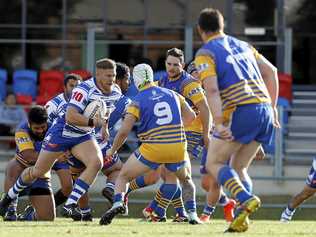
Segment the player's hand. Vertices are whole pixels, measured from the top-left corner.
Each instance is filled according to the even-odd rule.
[[[265,153],[262,146],[260,146],[256,154],[254,159],[257,160],[263,160],[265,157]]]
[[[113,156],[114,153],[112,149],[108,149],[106,152],[106,157],[110,157]]]
[[[273,123],[274,127],[278,128],[282,127],[281,126],[279,122],[278,113],[277,107],[273,107],[273,113],[274,119]]]
[[[216,125],[215,126],[215,130],[218,134],[223,140],[232,141],[233,139],[232,133],[229,127],[227,127],[222,124],[218,124]]]
[[[104,117],[100,115],[102,114],[98,113],[97,113],[93,119],[94,127],[95,127],[99,128],[104,126],[107,122],[107,119]]]

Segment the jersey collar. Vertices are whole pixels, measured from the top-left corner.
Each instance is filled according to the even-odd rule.
[[[208,42],[215,39],[220,38],[225,36],[226,35],[222,32],[218,32],[218,33],[213,34],[207,39],[207,43]]]

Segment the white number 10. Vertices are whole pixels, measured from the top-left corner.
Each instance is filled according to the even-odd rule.
[[[156,121],[157,124],[159,125],[163,125],[168,124],[171,122],[172,122],[173,117],[172,114],[169,104],[166,102],[158,102],[154,107],[154,113],[158,118]]]

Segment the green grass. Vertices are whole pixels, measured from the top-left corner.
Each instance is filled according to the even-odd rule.
[[[59,218],[54,222],[0,222],[0,236],[3,237],[50,237],[54,236],[63,237],[71,236],[80,237],[96,236],[133,237],[172,237],[195,236],[199,237],[210,236],[214,237],[219,236],[258,236],[263,237],[284,236],[288,237],[293,236],[316,236],[316,223],[311,221],[294,221],[289,224],[284,224],[277,221],[265,221],[257,220],[252,222],[247,232],[240,234],[222,233],[229,226],[222,220],[214,220],[209,224],[193,226],[183,223],[174,224],[169,221],[166,223],[149,223],[141,221],[141,219],[115,219],[111,225],[107,226],[99,226],[97,218],[91,223],[73,222],[69,219]]]

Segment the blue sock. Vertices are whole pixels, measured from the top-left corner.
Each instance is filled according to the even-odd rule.
[[[222,193],[218,202],[219,205],[224,206],[228,203],[229,199],[228,198],[226,195],[227,194]]]
[[[80,199],[83,194],[89,189],[90,185],[85,182],[82,180],[78,178],[75,182],[73,189],[66,202],[65,205],[69,205],[74,203],[77,204],[79,199]]]
[[[177,190],[173,197],[172,202],[172,204],[176,211],[179,216],[186,216],[183,202],[182,197],[182,189],[178,184],[177,186]]]
[[[155,213],[160,217],[164,217],[166,213],[166,210],[170,203],[176,191],[177,187],[177,185],[175,184],[163,184],[161,188],[161,194],[162,192],[161,198],[162,199],[158,200],[158,204],[155,210]]]
[[[130,182],[128,190],[126,194],[128,195],[129,193],[133,191],[141,188],[147,186],[145,183],[144,176],[138,176],[138,177]]]
[[[154,210],[155,210],[158,204],[158,201],[161,199],[162,195],[162,190],[163,186],[162,184],[156,193],[155,197],[154,198],[151,202],[148,207],[153,209]]]
[[[124,193],[117,193],[119,194],[115,194],[113,199],[114,199],[115,204],[117,202],[123,202],[124,200]]]
[[[230,192],[235,199],[242,203],[252,197],[250,193],[245,189],[240,180],[237,174],[233,169],[228,166],[224,166],[219,170],[218,175],[218,182]]]
[[[14,185],[14,186],[9,189],[8,193],[9,197],[13,199],[17,198],[20,192],[21,192],[30,185],[32,184],[30,183],[26,183],[23,181],[21,176],[20,176]]]
[[[215,207],[213,206],[211,206],[206,203],[203,210],[203,214],[210,216],[214,213],[215,209]]]

